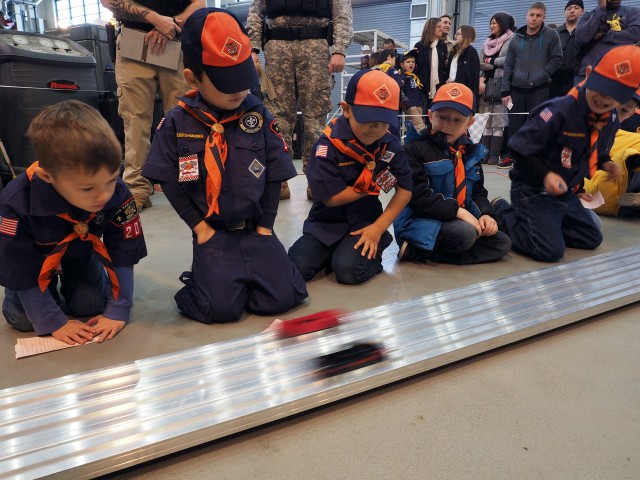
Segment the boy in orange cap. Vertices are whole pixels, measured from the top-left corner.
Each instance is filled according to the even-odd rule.
[[[381,255],[393,239],[387,229],[406,205],[411,195],[411,172],[399,140],[388,131],[390,126],[398,127],[398,111],[400,99],[400,89],[396,81],[379,70],[361,70],[350,79],[342,106],[343,114],[324,130],[315,146],[307,167],[307,176],[313,195],[314,203],[303,227],[303,234],[289,250],[289,255],[307,282],[325,268],[334,270],[338,283],[349,284],[360,284],[382,271]],[[396,190],[384,211],[379,198],[381,191],[387,193],[394,189]]]
[[[591,178],[598,169],[608,172],[611,179],[615,179],[620,171],[620,166],[610,160],[610,151],[619,123],[616,107],[629,101],[640,84],[640,48],[632,44],[613,48],[605,53],[593,67],[587,69],[587,79],[565,96],[552,99],[535,108],[530,114],[525,124],[509,142],[515,163],[511,173],[511,206],[505,199],[496,199],[492,202],[501,227],[512,239],[514,250],[539,261],[554,262],[562,259],[566,247],[589,249],[596,249],[604,239],[594,216],[584,208],[576,195],[585,178]]]
[[[188,93],[158,126],[143,175],[160,183],[170,203],[193,232],[193,270],[182,274],[181,280],[185,285],[174,297],[181,313],[203,323],[219,323],[239,320],[245,310],[253,314],[272,315],[283,313],[300,304],[307,295],[305,283],[273,231],[281,183],[297,175],[286,144],[280,135],[274,117],[249,90],[259,82],[251,54],[251,45],[244,29],[235,16],[223,9],[209,8],[195,11],[185,23],[182,38],[185,80],[194,90]]]
[[[413,193],[409,205],[394,222],[394,232],[400,248],[398,256],[401,261],[423,262],[427,260],[455,264],[469,264],[490,262],[500,260],[511,248],[510,238],[498,229],[485,187],[481,161],[486,156],[487,148],[480,144],[474,145],[467,136],[467,131],[474,121],[474,95],[468,87],[459,83],[448,83],[438,89],[428,112],[432,127],[427,135],[404,145],[413,173]]]

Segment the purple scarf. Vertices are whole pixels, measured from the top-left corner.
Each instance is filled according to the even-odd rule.
[[[507,30],[504,34],[499,37],[495,38],[488,37],[483,44],[483,50],[486,56],[493,56],[497,54],[501,49],[504,43],[511,39],[515,35],[511,30]]]

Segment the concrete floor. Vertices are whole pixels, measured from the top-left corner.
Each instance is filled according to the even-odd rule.
[[[523,478],[640,479],[640,338],[639,308],[636,304],[319,409],[110,475],[109,478],[324,479]],[[154,207],[143,212],[142,217],[149,254],[136,269],[136,295],[132,322],[114,339],[103,344],[70,349],[18,360],[13,357],[16,337],[28,337],[0,324],[0,362],[5,366],[0,374],[0,389],[176,351],[260,332],[275,318],[247,316],[235,324],[206,326],[179,316],[172,297],[180,286],[177,276],[189,267],[191,258],[190,233],[161,193],[153,196]],[[301,307],[280,317],[286,320],[335,306],[354,311],[549,266],[514,254],[492,265],[462,266],[397,264],[397,247],[394,243],[383,255],[385,271],[363,286],[339,286],[332,276],[316,278],[309,283],[310,298]],[[304,176],[299,176],[291,182],[292,199],[281,203],[275,230],[287,248],[301,233],[302,223],[311,204],[306,200]],[[564,262],[637,245],[639,220],[602,219],[606,242],[595,252],[568,250]],[[509,181],[506,172],[486,167],[486,183],[491,196],[508,196]]]

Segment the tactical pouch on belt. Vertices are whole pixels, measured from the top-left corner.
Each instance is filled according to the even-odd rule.
[[[327,34],[326,38],[329,46],[332,46],[334,42],[334,26],[332,21],[330,21],[327,27]]]

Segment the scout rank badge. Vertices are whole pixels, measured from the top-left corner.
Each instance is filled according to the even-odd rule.
[[[259,113],[255,112],[247,112],[240,117],[239,124],[240,127],[244,132],[252,134],[257,132],[262,129],[263,122],[263,118]]]
[[[570,169],[572,165],[571,166],[572,149],[568,148],[569,147],[564,147],[561,153],[561,163],[564,168],[569,169]]]
[[[194,181],[199,179],[199,171],[198,158],[197,154],[192,154],[187,156],[182,156],[178,158],[179,162],[179,175],[178,182]]]
[[[385,167],[376,177],[375,182],[385,193],[389,193],[393,187],[397,184],[397,178],[390,172],[389,167]]]

